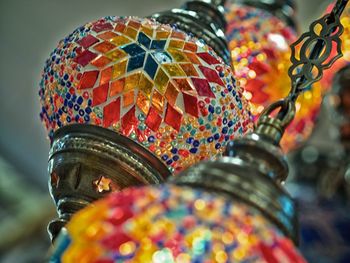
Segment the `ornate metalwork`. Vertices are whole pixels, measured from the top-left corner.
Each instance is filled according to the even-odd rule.
[[[95,126],[83,124],[73,124],[60,129],[55,133],[53,142],[49,156],[50,192],[56,204],[59,218],[51,221],[48,228],[52,239],[54,239],[60,230],[70,218],[72,214],[94,201],[101,198],[112,191],[118,191],[124,188],[132,186],[152,184],[161,184],[171,173],[164,164],[155,156],[150,153],[144,148],[131,140],[110,130]]]
[[[304,34],[294,43],[291,46],[292,53],[291,58],[292,65],[289,70],[289,75],[292,81],[292,92],[297,93],[301,92],[308,87],[322,78],[323,70],[329,68],[336,60],[342,56],[341,47],[341,41],[340,36],[343,32],[343,28],[338,17],[331,13],[313,22],[310,26],[310,31]],[[334,50],[334,46],[336,47],[336,51]]]

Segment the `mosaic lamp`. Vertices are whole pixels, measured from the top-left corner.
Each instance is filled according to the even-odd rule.
[[[268,106],[259,118],[257,126],[254,132],[232,141],[227,145],[224,156],[198,163],[184,170],[163,185],[129,188],[121,192],[114,193],[77,213],[68,224],[57,240],[50,262],[182,262],[266,262],[270,263],[285,262],[301,263],[305,261],[296,248],[298,230],[296,216],[296,208],[293,200],[283,187],[282,182],[286,179],[288,167],[279,145],[285,129],[295,116],[295,104],[298,96],[309,84],[319,80],[319,76],[311,74],[313,67],[317,67],[321,73],[328,66],[322,52],[324,48],[328,50],[334,41],[339,44],[339,35],[343,31],[338,19],[348,1],[339,0],[331,13],[312,24],[309,33],[303,34],[300,40],[306,40],[302,56],[292,57],[293,64],[289,73],[293,83],[289,96]],[[325,36],[314,35],[314,26],[321,22]],[[292,69],[301,66],[301,73]],[[309,47],[309,41],[318,43]],[[324,41],[326,47],[320,45]],[[271,114],[275,111],[279,112],[275,115]],[[333,34],[335,28],[337,33]]]
[[[241,136],[252,129],[252,121],[242,89],[237,87],[231,70],[228,64],[229,58],[224,35],[223,1],[189,1],[182,8],[156,14],[151,18],[119,17],[107,17],[81,26],[61,41],[46,62],[40,85],[41,117],[52,143],[49,157],[50,191],[57,206],[59,218],[50,223],[49,231],[54,237],[74,212],[106,194],[130,186],[161,183],[172,173],[176,173],[189,166],[216,154],[220,154],[229,140]]]
[[[226,31],[227,39],[236,76],[239,81],[241,86],[245,89],[244,95],[250,100],[252,107],[251,111],[255,119],[259,117],[262,111],[271,103],[286,96],[291,85],[288,75],[288,70],[291,64],[290,59],[291,55],[289,45],[296,40],[295,6],[294,1],[276,0],[272,1],[254,0],[237,0],[228,10],[226,16],[228,23]],[[296,106],[296,115],[293,121],[287,129],[281,142],[282,149],[287,152],[297,147],[308,138],[314,126],[314,123],[320,109],[322,88],[321,90],[318,83],[312,90],[311,87],[299,97]]]

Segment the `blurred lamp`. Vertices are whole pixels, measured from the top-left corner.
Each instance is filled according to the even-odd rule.
[[[254,118],[257,119],[265,108],[273,102],[284,97],[288,94],[291,83],[288,74],[288,70],[291,64],[290,59],[290,52],[289,45],[296,40],[295,6],[294,1],[287,1],[237,0],[230,8],[226,16],[228,23],[226,33],[232,60],[236,75],[241,85],[245,90],[244,94],[250,101]],[[296,117],[287,129],[281,142],[281,146],[284,151],[289,151],[296,147],[306,140],[310,134],[313,128],[315,120],[320,108],[322,90],[316,83],[316,87],[305,92],[300,96],[296,104]]]
[[[157,14],[152,18],[118,17],[105,17],[81,26],[61,41],[46,62],[40,85],[41,117],[52,143],[49,158],[50,190],[58,209],[59,218],[50,224],[49,231],[54,236],[75,211],[110,192],[117,191],[129,186],[162,183],[166,177],[202,160],[221,153],[229,140],[241,136],[252,129],[252,123],[242,89],[237,87],[231,70],[228,65],[229,57],[224,36],[223,1],[190,1],[182,8]]]

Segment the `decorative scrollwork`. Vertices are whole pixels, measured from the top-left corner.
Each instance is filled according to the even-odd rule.
[[[336,60],[342,56],[340,35],[343,33],[344,29],[340,22],[339,17],[332,12],[315,21],[310,25],[309,32],[305,33],[294,43],[291,46],[292,53],[291,58],[292,65],[289,70],[289,75],[292,81],[292,95],[295,95],[301,92],[315,82],[321,79],[323,74],[323,70],[329,68]]]

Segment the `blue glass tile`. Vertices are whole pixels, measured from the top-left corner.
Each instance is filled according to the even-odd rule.
[[[147,37],[144,33],[140,32],[138,36],[138,41],[140,44],[144,46],[148,49],[149,49],[151,42],[150,38]]]
[[[165,46],[166,42],[166,40],[153,40],[151,45],[151,49],[155,49],[159,50],[159,49],[163,50]]]
[[[135,69],[142,68],[144,63],[145,58],[145,54],[139,54],[141,55],[131,57],[129,60],[127,70],[129,72]]]
[[[131,44],[130,44],[122,47],[123,50],[131,56],[136,56],[142,54],[146,53],[145,52],[145,50],[135,43]]]
[[[147,58],[146,63],[144,68],[145,70],[152,79],[153,79],[157,70],[158,66],[157,62],[155,61],[151,55],[148,55]]]

